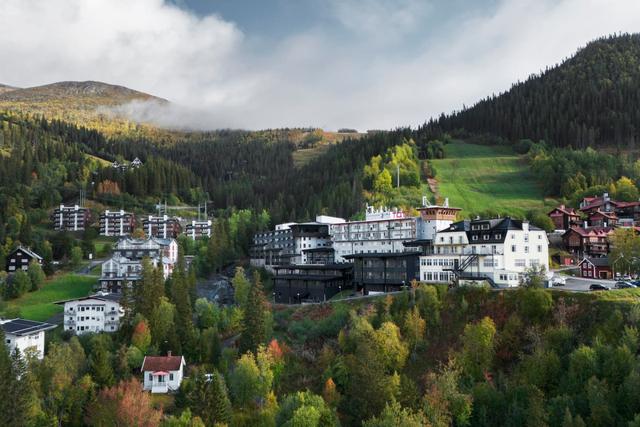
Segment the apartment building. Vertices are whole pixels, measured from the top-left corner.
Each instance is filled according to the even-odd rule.
[[[130,235],[133,231],[135,227],[135,218],[134,214],[122,210],[118,211],[113,211],[107,210],[100,215],[99,223],[100,227],[100,235],[105,236],[116,236],[121,237]]]

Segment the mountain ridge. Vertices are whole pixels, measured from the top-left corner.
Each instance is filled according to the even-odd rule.
[[[640,34],[620,34],[597,39],[588,43],[569,58],[538,74],[532,74],[526,81],[515,83],[505,92],[482,99],[472,106],[428,121],[424,127],[446,132],[459,131],[496,136],[514,142],[520,139],[544,140],[558,146],[570,146],[574,148],[612,146],[635,148],[640,139]]]

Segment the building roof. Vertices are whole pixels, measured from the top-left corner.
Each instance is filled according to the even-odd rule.
[[[422,252],[416,251],[407,251],[403,252],[381,253],[362,253],[350,254],[342,257],[346,259],[365,258],[396,258],[405,257],[418,256],[422,255]]]
[[[437,232],[439,233],[456,232],[464,231],[469,233],[474,225],[484,225],[489,224],[489,229],[482,230],[472,230],[475,231],[493,232],[498,231],[519,230],[523,230],[523,221],[510,218],[511,217],[486,219],[466,220],[460,221],[451,224],[449,228]],[[529,223],[529,231],[540,231],[541,229]]]
[[[119,302],[123,295],[114,293],[108,293],[100,293],[80,298],[63,300],[54,302],[54,304],[62,305],[68,302],[77,301],[83,301],[93,299],[101,300],[102,301],[106,301]]]
[[[348,263],[333,263],[329,264],[298,264],[290,265],[274,266],[273,268],[276,270],[282,269],[297,270],[295,269],[304,270],[347,270],[353,268],[352,264]]]
[[[180,370],[183,360],[183,356],[174,356],[169,355],[165,356],[145,356],[142,367],[142,371],[153,371],[151,372],[160,371],[175,371]]]
[[[605,237],[609,235],[613,231],[613,227],[592,227],[586,228],[579,226],[571,226],[562,236],[564,237],[570,233],[575,232],[583,237]]]
[[[317,275],[295,274],[276,274],[273,279],[281,279],[285,280],[288,279],[297,280],[295,279],[314,281],[330,281],[334,280],[343,279],[343,277],[338,275]]]
[[[608,212],[602,211],[598,209],[594,212],[592,212],[589,214],[590,218],[597,215],[600,215],[606,218],[612,219],[616,219],[618,218],[615,212]]]
[[[53,329],[57,327],[57,325],[47,323],[17,318],[10,320],[0,321],[0,323],[5,333],[15,335],[22,336]]]
[[[593,265],[597,267],[609,267],[609,261],[608,257],[601,257],[599,258],[585,258],[577,264],[580,265],[585,262],[588,262]]]
[[[569,208],[564,205],[559,205],[559,206],[550,211],[548,214],[549,215],[556,211],[558,211],[564,214],[571,216],[579,216],[579,215],[574,208]]]
[[[19,251],[21,251],[33,258],[40,260],[44,259],[43,258],[31,250],[31,249],[23,247],[24,246],[19,246],[10,253],[13,253]]]
[[[332,248],[330,247],[319,247],[315,248],[307,249],[302,249],[302,252],[312,253],[319,252],[332,252],[336,251]]]

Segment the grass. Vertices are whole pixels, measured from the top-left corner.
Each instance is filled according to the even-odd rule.
[[[437,159],[431,161],[436,170],[436,177],[439,183],[439,192],[442,197],[448,197],[452,206],[463,208],[466,215],[484,212],[491,212],[505,215],[522,216],[529,210],[545,207],[543,190],[532,174],[528,165],[522,157],[514,153],[510,147],[477,145],[460,142],[453,142],[445,146],[445,159]]]
[[[53,304],[53,302],[62,300],[82,297],[90,294],[96,282],[96,277],[81,276],[72,274],[66,274],[47,281],[43,287],[37,291],[27,293],[19,298],[7,302],[7,310],[19,310],[21,318],[39,321],[45,321],[57,313],[62,312],[63,307],[59,305]]]

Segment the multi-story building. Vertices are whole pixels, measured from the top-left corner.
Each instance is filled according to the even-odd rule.
[[[562,239],[567,250],[571,253],[579,257],[602,257],[608,255],[610,248],[609,236],[613,233],[614,228],[610,227],[590,227],[572,226],[562,235]]]
[[[111,211],[107,210],[100,215],[100,235],[107,236],[117,236],[121,237],[130,235],[133,231],[135,227],[135,218],[134,214],[122,210],[118,211]]]
[[[7,255],[6,260],[6,271],[10,273],[20,270],[27,271],[31,262],[35,262],[41,265],[43,261],[42,257],[37,254],[28,248],[20,246]]]
[[[345,256],[360,253],[397,253],[405,251],[402,242],[417,239],[417,219],[413,217],[406,217],[403,211],[395,210],[391,211],[368,206],[366,211],[365,220],[331,224],[329,230],[333,244],[336,262],[347,262]]]
[[[72,331],[78,335],[87,333],[110,332],[108,333],[116,332],[119,328],[120,320],[124,315],[124,311],[120,304],[121,294],[105,293],[100,293],[95,295],[77,299],[62,301],[55,303],[64,306],[64,316],[63,325],[65,331]]]
[[[317,221],[305,223],[289,223],[277,225],[273,231],[262,232],[254,234],[254,244],[252,248],[251,261],[253,266],[265,267],[271,269],[274,265],[307,264],[310,260],[319,258],[318,253],[312,250],[319,249],[329,250],[331,246],[331,239],[329,233],[329,224]],[[328,217],[318,217],[316,219],[326,221]]]
[[[153,237],[165,239],[172,238],[177,238],[181,231],[180,223],[178,218],[165,215],[161,216],[154,216],[150,215],[143,220],[143,227],[145,232],[148,237]]]
[[[90,221],[90,210],[86,208],[77,205],[71,206],[66,206],[61,204],[59,207],[54,210],[51,216],[51,220],[53,223],[55,230],[64,231],[83,231]]]
[[[0,326],[3,330],[5,335],[6,345],[11,353],[18,349],[24,355],[25,351],[33,351],[38,359],[44,358],[45,342],[45,331],[57,328],[57,325],[41,322],[16,318],[17,319],[4,320],[0,319]]]
[[[112,258],[103,263],[100,284],[103,292],[117,293],[121,292],[123,286],[137,282],[141,278],[142,264],[142,258],[148,257],[153,266],[162,270],[163,276],[166,280],[172,272],[178,259],[178,245],[174,239],[159,239],[155,238],[141,239],[123,238],[115,246]]]
[[[581,219],[579,214],[572,208],[566,207],[563,203],[548,213],[548,215],[552,221],[556,230],[565,230],[569,229],[572,225],[579,224]]]
[[[356,253],[344,256],[353,263],[353,282],[354,288],[366,294],[370,292],[383,292],[398,291],[404,289],[409,286],[411,282],[420,280],[419,273],[420,273],[419,260],[420,252],[412,251],[402,251],[404,252],[384,253]]]
[[[274,289],[274,301],[278,303],[290,304],[310,301],[317,302],[325,301],[341,291],[352,288],[351,273],[353,267],[349,264],[323,264],[317,265],[302,264],[298,265],[274,266],[275,273],[273,277]]]
[[[525,221],[516,220],[508,218],[467,220],[452,223],[448,229],[437,231],[430,252],[420,256],[420,280],[428,282],[442,282],[449,283],[456,281],[485,280],[495,286],[517,286],[523,274],[531,267],[544,267],[547,271],[549,267],[548,254],[548,240],[545,232]]]
[[[193,220],[186,224],[184,234],[191,238],[193,240],[211,237],[212,220]]]
[[[331,224],[330,229],[336,262],[345,262],[348,255],[363,253],[400,253],[406,250],[404,242],[418,240],[433,240],[437,231],[447,228],[455,220],[460,209],[449,206],[448,199],[441,205],[431,205],[425,197],[423,201],[423,206],[418,209],[420,216],[416,217],[408,217],[401,211],[395,210],[391,211],[367,206],[365,220]]]

